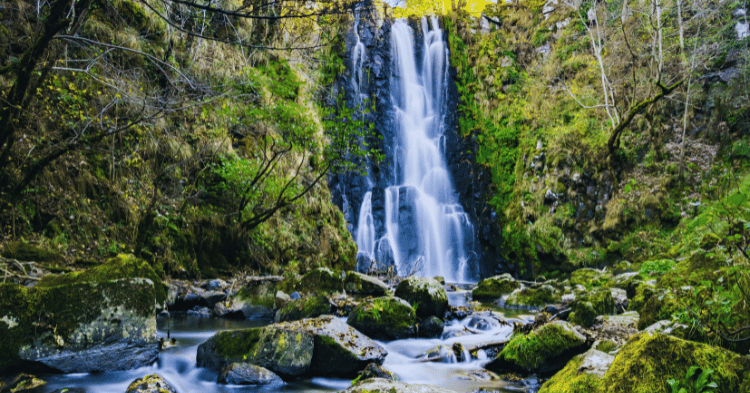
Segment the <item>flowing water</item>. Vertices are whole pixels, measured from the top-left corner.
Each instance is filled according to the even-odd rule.
[[[177,345],[160,352],[159,360],[150,366],[128,371],[116,372],[60,375],[38,375],[48,382],[44,387],[34,390],[40,393],[49,393],[64,388],[71,392],[124,393],[128,385],[136,379],[155,373],[159,374],[175,387],[179,393],[238,392],[242,391],[265,392],[326,392],[344,390],[350,386],[350,380],[323,378],[301,379],[289,382],[282,386],[258,387],[223,385],[216,383],[217,373],[206,369],[196,367],[196,354],[198,346],[219,330],[264,326],[271,321],[234,320],[185,316],[177,316],[170,319],[161,317],[158,321],[158,335],[165,338],[168,332],[178,340]],[[458,362],[455,356],[449,356],[437,362],[425,361],[423,353],[440,345],[449,348],[457,342],[468,348],[485,342],[505,339],[511,335],[512,327],[500,325],[484,331],[474,330],[475,334],[443,339],[408,339],[379,343],[389,351],[383,367],[397,375],[402,382],[426,384],[448,388],[460,392],[469,392],[484,388],[489,391],[512,392],[533,392],[526,387],[501,380],[487,380],[488,374],[483,372],[483,365],[488,361],[482,350],[476,352],[478,356],[473,358],[464,353],[465,361]],[[450,321],[446,327],[446,332],[470,330],[470,316],[462,320]],[[455,292],[450,295],[451,303],[457,305],[465,302],[467,292]]]
[[[473,249],[473,230],[467,214],[459,203],[446,162],[445,118],[447,107],[449,53],[437,17],[422,18],[419,35],[411,28],[405,19],[397,19],[391,27],[391,63],[390,92],[395,139],[389,142],[395,151],[390,167],[393,183],[387,186],[382,194],[385,201],[385,215],[381,233],[377,233],[372,210],[373,202],[372,181],[360,207],[356,240],[361,254],[374,261],[392,261],[400,275],[414,274],[425,277],[442,276],[449,282],[477,282],[477,273],[469,266],[467,250]],[[357,46],[353,51],[353,67],[364,63],[358,59],[364,51]],[[355,69],[352,74],[355,80],[362,70]]]

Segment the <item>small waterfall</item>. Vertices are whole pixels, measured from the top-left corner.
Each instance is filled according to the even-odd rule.
[[[353,31],[355,39],[356,40],[352,52],[352,73],[351,82],[354,95],[355,103],[360,104],[367,98],[367,94],[362,94],[361,90],[364,80],[363,81],[364,71],[364,64],[366,60],[367,54],[366,48],[360,37],[359,31],[360,11],[362,4],[360,3],[354,8],[354,18]]]
[[[356,237],[360,255],[378,262],[379,266],[395,265],[400,275],[414,274],[427,277],[440,275],[453,282],[465,282],[476,281],[477,275],[469,264],[468,250],[473,248],[473,231],[468,216],[459,203],[446,162],[445,114],[447,110],[447,93],[449,54],[437,17],[421,18],[421,41],[417,43],[414,31],[404,19],[395,20],[391,29],[390,113],[394,129],[392,141],[384,141],[392,147],[391,177],[377,184],[383,192],[373,193],[373,182],[368,178],[369,185],[360,207]],[[355,27],[356,43],[351,53],[353,66],[351,83],[356,96],[360,95],[365,48],[360,41],[356,23]],[[378,225],[373,218],[374,198],[384,198],[377,203],[384,212],[382,225]]]

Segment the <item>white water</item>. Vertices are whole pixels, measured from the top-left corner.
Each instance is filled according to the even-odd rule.
[[[400,275],[414,274],[425,277],[440,276],[451,282],[476,282],[478,276],[469,268],[467,250],[472,247],[472,229],[468,216],[458,202],[445,159],[445,118],[448,75],[449,55],[437,17],[421,19],[423,61],[418,65],[414,32],[404,19],[396,20],[392,27],[391,38],[391,98],[396,130],[393,143],[394,158],[390,166],[395,183],[385,189],[385,233],[375,240],[375,229],[372,217],[372,193],[368,191],[361,206],[356,239],[360,252],[374,260],[392,260]],[[361,51],[355,47],[352,56],[360,56]]]

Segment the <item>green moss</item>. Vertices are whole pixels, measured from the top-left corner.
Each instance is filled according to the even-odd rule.
[[[592,326],[598,314],[591,302],[578,300],[570,307],[572,311],[569,317],[570,322],[584,327],[588,328]]]
[[[296,291],[307,294],[331,294],[344,292],[344,275],[339,271],[326,268],[317,268],[301,277],[294,275],[290,275],[278,284],[278,289],[288,293]]]
[[[666,381],[671,378],[682,380],[689,367],[694,365],[704,369],[714,369],[712,380],[718,384],[717,393],[730,393],[743,392],[740,388],[742,381],[750,375],[750,360],[727,350],[703,344],[683,340],[666,335],[642,333],[631,338],[619,352],[604,378],[607,393],[667,393],[671,391]]]
[[[301,298],[288,303],[279,311],[278,318],[280,322],[298,320],[305,318],[313,318],[321,315],[330,313],[331,309],[331,305],[326,295],[322,294],[314,296]]]
[[[628,311],[636,311],[640,312],[643,307],[646,303],[656,292],[655,288],[651,285],[646,283],[641,282],[636,288],[634,297],[628,296],[632,298],[628,306]]]
[[[578,355],[571,360],[562,370],[557,373],[546,382],[542,386],[538,393],[599,393],[603,392],[602,378],[590,373],[583,372],[579,374],[579,369],[583,362],[583,355]]]
[[[0,370],[18,363],[18,352],[21,347],[42,339],[42,343],[51,343],[54,335],[60,336],[67,343],[71,334],[80,326],[91,322],[100,317],[103,310],[111,306],[123,307],[141,316],[154,316],[154,294],[153,287],[142,283],[125,281],[87,282],[49,287],[26,288],[16,284],[0,284],[0,340],[0,350],[4,355],[0,357]]]
[[[569,325],[562,323],[550,323],[532,332],[528,335],[515,335],[502,351],[498,354],[498,358],[516,365],[526,370],[531,371],[538,369],[549,359],[557,357],[582,345],[585,340],[573,332]]]
[[[519,288],[521,284],[514,279],[511,275],[506,273],[502,275],[488,278],[479,282],[476,288],[472,292],[473,300],[487,300],[491,301],[499,298],[506,294],[508,294]]]
[[[39,282],[38,287],[50,287],[87,282],[103,282],[131,278],[146,278],[150,280],[154,283],[157,304],[165,304],[167,297],[167,291],[166,286],[162,283],[160,278],[147,262],[139,259],[131,255],[122,254],[112,258],[104,264],[83,271],[54,276],[46,276]]]
[[[65,264],[65,259],[58,253],[52,252],[33,245],[21,242],[15,242],[7,245],[1,255],[6,258],[16,259],[20,261],[31,261],[43,263],[49,263],[57,265]]]
[[[228,358],[243,358],[255,352],[263,334],[265,334],[264,328],[251,328],[247,329],[224,331],[217,333],[216,338],[216,343],[217,353]]]
[[[423,278],[411,276],[400,282],[395,291],[395,296],[405,300],[411,304],[420,318],[425,318],[432,315],[440,316],[442,317],[448,305],[448,300],[446,291],[440,283],[432,278]]]
[[[667,292],[663,292],[652,295],[649,299],[643,306],[639,312],[640,318],[637,326],[640,331],[655,323],[661,320],[671,320],[673,312],[681,310],[681,308],[672,294]]]
[[[403,338],[413,333],[414,327],[417,321],[415,310],[402,302],[400,299],[391,297],[380,297],[369,301],[365,301],[353,309],[348,318],[347,323],[366,335],[378,339],[392,339]]]
[[[594,349],[598,350],[605,353],[609,353],[613,351],[619,347],[616,343],[610,340],[602,340],[597,343],[594,347]]]
[[[583,268],[575,271],[571,274],[570,283],[576,285],[581,285],[588,288],[595,287],[605,286],[609,281],[609,277],[605,274],[597,270],[588,268]]]
[[[514,292],[507,298],[506,303],[508,305],[521,305],[541,307],[547,304],[558,302],[560,299],[553,287],[548,285],[544,285],[538,288],[524,288],[519,291]]]

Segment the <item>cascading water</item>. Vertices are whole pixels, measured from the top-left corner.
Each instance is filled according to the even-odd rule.
[[[477,280],[476,274],[469,270],[467,249],[473,249],[473,231],[468,216],[458,201],[445,160],[445,113],[447,109],[447,92],[449,55],[437,17],[421,19],[421,49],[417,54],[415,42],[415,32],[404,19],[396,20],[391,29],[391,61],[390,84],[391,115],[393,119],[392,161],[390,167],[389,182],[378,195],[384,199],[385,211],[382,225],[375,225],[373,218],[373,184],[368,177],[369,188],[366,192],[360,207],[356,239],[361,254],[374,261],[387,261],[394,264],[401,275],[414,274],[427,277],[440,275],[453,282],[468,282]],[[361,64],[362,48],[352,50],[352,65]],[[361,80],[361,70],[354,69],[352,79]]]

